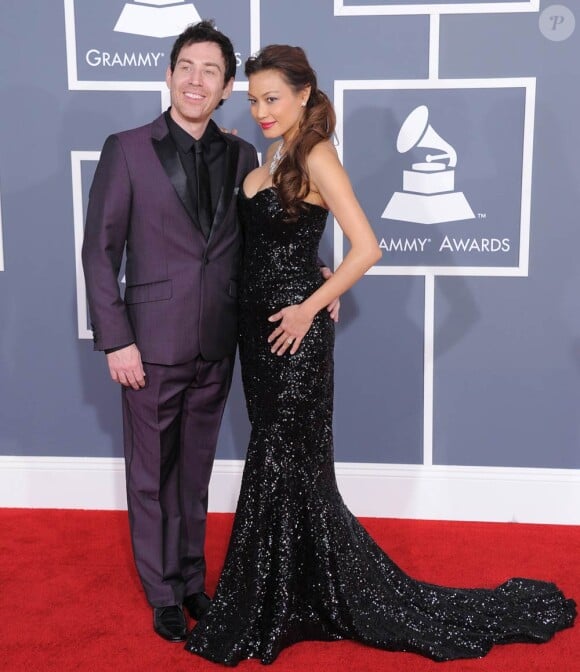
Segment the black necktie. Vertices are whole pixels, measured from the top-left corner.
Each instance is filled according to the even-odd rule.
[[[200,140],[194,142],[195,164],[196,168],[197,206],[198,219],[202,230],[206,238],[209,237],[213,217],[212,216],[211,194],[210,185],[209,174],[203,154],[203,146]]]

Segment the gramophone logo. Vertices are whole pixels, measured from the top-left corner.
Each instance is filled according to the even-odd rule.
[[[382,218],[424,224],[435,224],[476,218],[463,192],[455,190],[455,168],[457,164],[457,154],[454,148],[434,131],[429,122],[429,111],[426,105],[421,105],[412,110],[403,123],[398,134],[396,146],[399,153],[404,154],[415,148],[436,151],[425,153],[423,161],[412,163],[409,169],[403,171],[403,190],[394,193],[382,214]]]
[[[138,0],[138,2],[126,2],[116,24],[114,30],[118,32],[151,37],[162,38],[178,35],[187,24],[200,22],[201,18],[193,3],[187,3],[183,0]]]

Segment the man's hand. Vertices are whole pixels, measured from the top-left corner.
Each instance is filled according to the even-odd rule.
[[[134,343],[124,348],[117,350],[106,355],[110,373],[112,380],[126,386],[137,390],[145,386],[145,373],[143,367],[139,350]]]
[[[331,318],[335,323],[338,322],[339,317],[340,305],[340,298],[336,298],[326,307],[329,313]],[[332,277],[333,273],[329,267],[323,266],[320,269],[322,275],[325,280],[327,280]]]

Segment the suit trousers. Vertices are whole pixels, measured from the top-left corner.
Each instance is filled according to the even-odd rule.
[[[179,365],[167,366],[145,363],[146,385],[141,389],[123,388],[123,420],[128,510],[135,563],[150,606],[159,607],[182,603],[184,597],[203,590],[205,578],[205,561],[204,552],[209,484],[216,448],[219,429],[232,376],[233,356],[212,363],[199,358]]]

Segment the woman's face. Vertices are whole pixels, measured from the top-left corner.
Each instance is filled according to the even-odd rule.
[[[310,91],[310,86],[297,93],[287,82],[278,70],[264,70],[257,73],[250,75],[248,95],[252,116],[261,127],[265,138],[276,138],[282,136],[287,142],[296,134]]]

